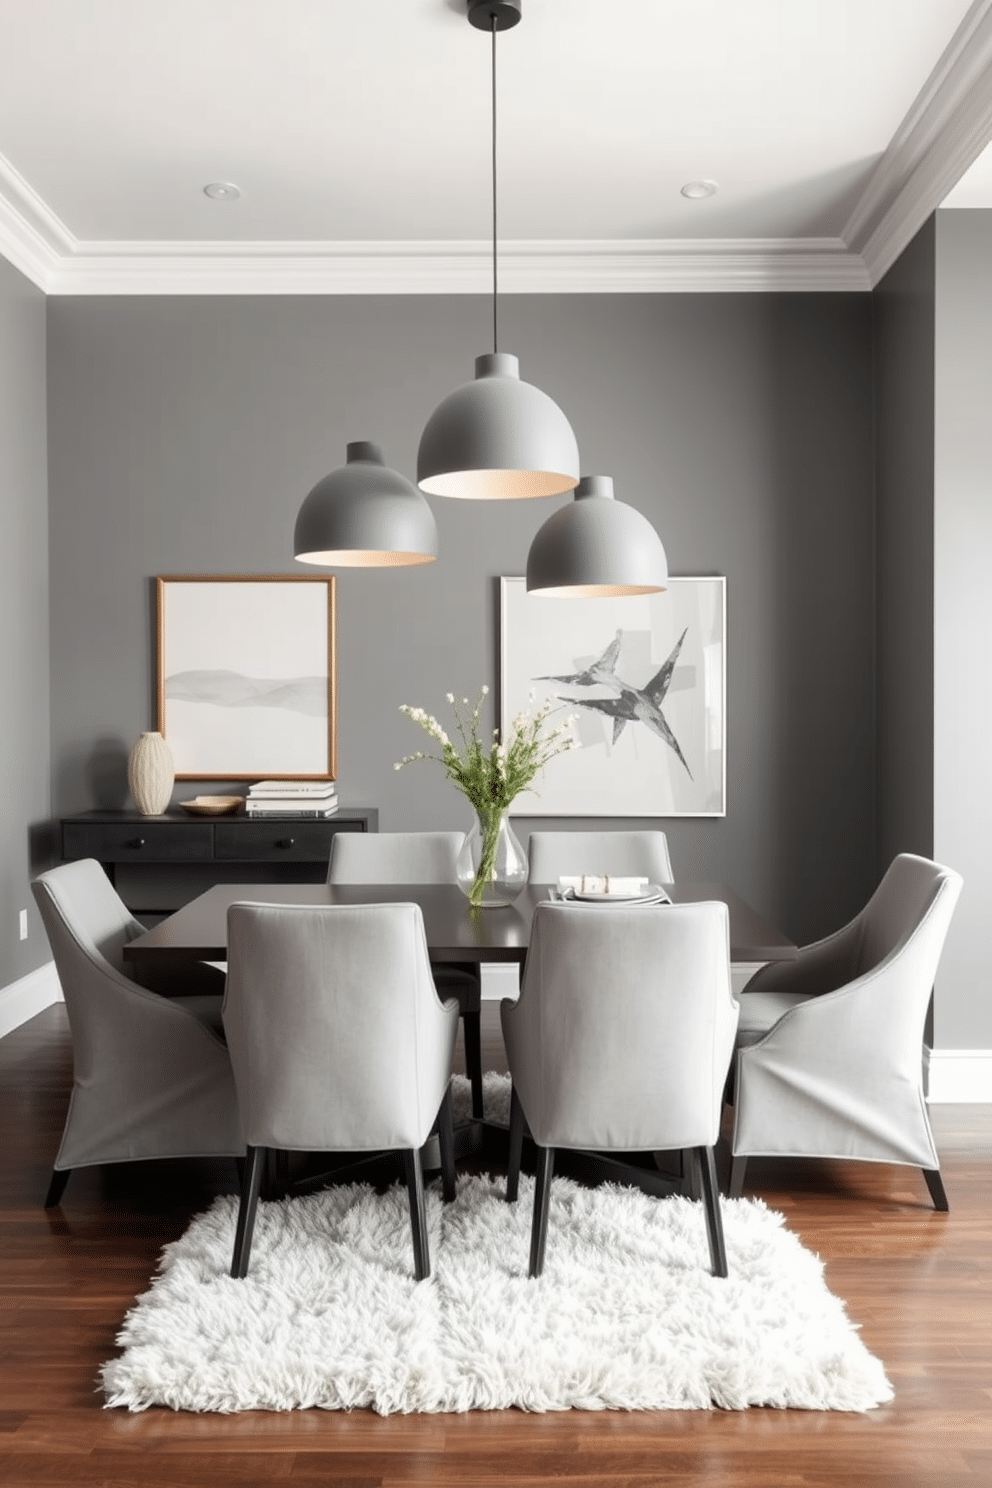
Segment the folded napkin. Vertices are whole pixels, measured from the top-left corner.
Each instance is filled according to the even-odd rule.
[[[581,875],[559,877],[558,884],[560,892],[570,890],[575,893],[630,896],[646,892],[649,881],[646,877],[621,877],[613,875]]]

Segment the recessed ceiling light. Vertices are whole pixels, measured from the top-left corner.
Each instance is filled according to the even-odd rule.
[[[712,180],[703,180],[691,181],[682,186],[681,193],[684,197],[694,200],[704,199],[715,195],[718,190],[718,183]]]
[[[204,185],[203,192],[209,198],[215,200],[234,200],[240,197],[240,189],[232,183],[215,182]]]

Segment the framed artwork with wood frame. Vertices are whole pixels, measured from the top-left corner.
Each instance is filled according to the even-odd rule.
[[[177,779],[255,780],[265,778],[336,779],[336,577],[303,575],[184,575],[157,577],[157,725],[172,750]]]

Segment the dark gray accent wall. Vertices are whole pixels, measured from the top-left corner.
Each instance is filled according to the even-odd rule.
[[[941,964],[936,1003],[937,1043],[946,1048],[992,1048],[992,1004],[989,963],[989,924],[992,917],[992,791],[992,592],[989,575],[992,546],[992,450],[989,403],[992,386],[992,211],[943,211],[937,214],[936,240],[934,638],[934,848],[936,856],[962,872],[965,885]]]
[[[585,473],[613,475],[617,493],[656,523],[675,574],[725,573],[728,593],[728,783],[726,819],[664,821],[679,876],[729,880],[797,938],[832,929],[858,907],[874,883],[874,712],[871,313],[868,295],[504,297],[500,348],[519,354],[522,374],[556,398],[576,428]],[[294,573],[290,548],[296,509],[315,480],[343,461],[347,440],[380,441],[388,463],[412,474],[420,429],[440,397],[471,376],[474,356],[489,347],[489,303],[484,297],[445,297],[54,299],[49,303],[53,754],[54,797],[58,811],[123,802],[125,753],[138,732],[154,725],[151,578],[158,573]],[[558,501],[490,504],[433,499],[442,544],[439,563],[414,570],[342,572],[339,578],[339,775],[342,801],[380,807],[382,829],[468,826],[468,807],[435,768],[392,768],[424,738],[396,709],[404,701],[443,713],[445,692],[474,695],[481,683],[497,684],[497,577],[522,573],[530,538]]]
[[[875,356],[876,522],[877,568],[876,638],[878,877],[898,852],[933,853],[933,619],[935,224],[931,218],[872,294]]]
[[[3,700],[0,729],[0,776],[4,789],[4,806],[0,818],[0,989],[50,960],[46,939],[30,893],[29,881],[45,851],[45,827],[50,807],[47,469],[46,465],[45,300],[42,293],[0,256],[0,511],[3,539],[0,543],[0,696]],[[18,923],[20,910],[28,909],[28,940],[20,941]]]

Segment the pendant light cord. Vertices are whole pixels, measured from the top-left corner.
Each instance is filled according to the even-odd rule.
[[[497,299],[498,282],[497,271],[497,99],[496,76],[496,47],[497,25],[496,16],[494,12],[491,17],[492,61],[492,202],[493,238],[493,350],[495,354],[498,350]]]

